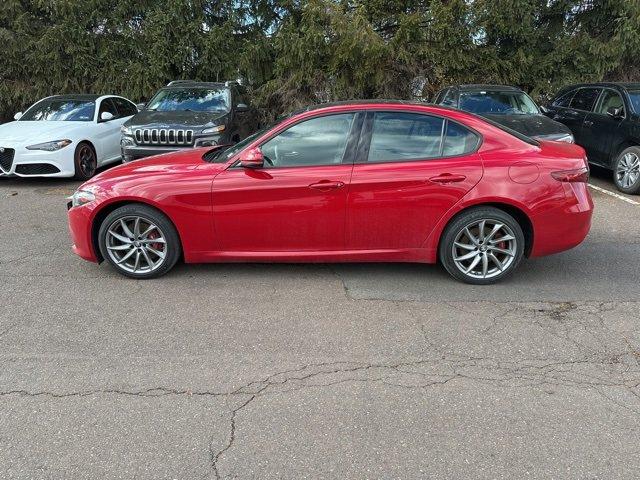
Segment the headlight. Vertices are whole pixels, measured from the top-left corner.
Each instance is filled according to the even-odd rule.
[[[133,135],[133,131],[132,127],[129,126],[121,125],[120,130],[123,135]]]
[[[68,139],[58,140],[54,141],[41,143],[28,146],[26,148],[30,150],[56,151],[67,146],[73,142]]]
[[[540,137],[540,139],[545,140],[557,141],[559,142],[574,143],[575,141],[573,135],[570,133],[566,134],[546,135]]]
[[[70,198],[73,207],[84,205],[91,202],[95,200],[95,196],[92,192],[85,190],[77,190]]]
[[[204,134],[219,133],[225,130],[225,125],[220,125],[216,126],[204,129],[201,133]]]

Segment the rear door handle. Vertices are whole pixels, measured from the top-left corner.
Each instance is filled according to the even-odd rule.
[[[431,182],[443,184],[461,182],[465,180],[467,176],[461,175],[455,175],[447,173],[440,175],[429,178]]]
[[[346,184],[340,181],[332,181],[324,180],[319,182],[310,184],[309,187],[310,188],[322,191],[328,191],[341,188]]]
[[[584,123],[584,125],[588,127],[593,126],[594,122],[592,121],[585,120]]]

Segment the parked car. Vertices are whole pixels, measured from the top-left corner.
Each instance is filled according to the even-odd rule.
[[[613,171],[613,177],[616,187],[623,192],[630,194],[640,194],[640,83],[594,83],[568,86],[559,91],[547,107],[549,117],[563,123],[572,130],[577,143],[586,149],[589,162]]]
[[[482,118],[458,110],[394,101],[371,101],[324,105],[297,113],[233,146],[195,149],[122,165],[106,171],[80,187],[70,199],[68,213],[75,253],[92,262],[108,261],[118,272],[133,278],[153,278],[168,272],[181,257],[187,262],[347,262],[356,261],[441,263],[452,276],[467,283],[492,284],[512,272],[524,257],[536,257],[569,249],[582,242],[590,227],[593,205],[587,185],[588,169],[583,148],[569,143],[537,141]]]
[[[545,117],[540,109],[530,96],[520,89],[512,86],[496,85],[456,85],[444,89],[437,93],[433,103],[456,108],[483,116],[528,136],[537,139],[570,142],[574,141],[571,130],[562,124]]]
[[[16,176],[74,177],[81,180],[87,180],[95,174],[97,168],[110,163],[120,161],[120,126],[138,111],[135,104],[125,98],[112,95],[59,95],[45,98],[37,102],[25,112],[18,112],[14,117],[15,121],[0,125],[0,176],[5,175]]]
[[[236,143],[258,129],[258,118],[256,110],[250,107],[243,87],[235,82],[217,83],[180,80],[172,82],[158,91],[139,113],[123,125],[121,142],[122,158],[125,162],[154,155],[190,148]]]

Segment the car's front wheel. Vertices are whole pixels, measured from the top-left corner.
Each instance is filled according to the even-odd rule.
[[[619,154],[615,161],[614,168],[614,181],[618,189],[623,192],[629,194],[636,194],[640,193],[640,147],[629,147]]]
[[[514,271],[522,259],[524,251],[524,234],[519,224],[512,216],[501,210],[491,207],[478,207],[466,211],[461,214],[450,223],[445,230],[441,239],[439,251],[439,258],[446,270],[455,278],[466,283],[482,285],[494,283],[504,278]]]
[[[99,245],[102,256],[120,273],[126,276],[138,279],[145,279],[158,277],[166,273],[175,265],[181,254],[181,247],[179,237],[175,228],[169,219],[163,214],[157,210],[148,206],[139,204],[131,204],[120,207],[109,214],[103,221],[100,227],[98,235]]]
[[[74,169],[75,173],[74,177],[78,180],[85,181],[89,179],[95,175],[97,168],[97,156],[92,146],[86,142],[80,142],[75,150],[74,157]]]

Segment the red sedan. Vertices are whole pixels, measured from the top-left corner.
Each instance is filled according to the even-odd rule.
[[[536,257],[566,250],[580,244],[589,231],[593,205],[587,186],[589,172],[583,148],[569,143],[536,141],[468,113],[447,108],[401,102],[366,101],[317,106],[291,116],[233,146],[188,150],[138,161],[105,171],[80,187],[69,204],[69,221],[76,254],[92,262],[108,261],[118,272],[133,278],[152,278],[168,272],[181,257],[186,262],[440,262],[452,276],[467,283],[484,284],[495,282],[512,272],[524,257]]]

